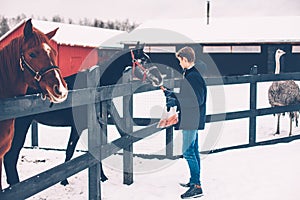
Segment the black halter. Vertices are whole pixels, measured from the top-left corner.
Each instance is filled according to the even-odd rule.
[[[53,70],[58,69],[60,68],[57,66],[48,66],[43,68],[39,71],[35,71],[25,59],[24,55],[25,54],[21,53],[20,62],[20,66],[22,71],[24,71],[26,69],[33,75],[35,80],[38,82],[40,82],[40,81],[44,75]]]

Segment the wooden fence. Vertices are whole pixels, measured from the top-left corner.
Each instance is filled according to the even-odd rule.
[[[149,85],[138,82],[133,82],[110,86],[96,87],[95,84],[100,76],[100,70],[96,69],[95,73],[87,73],[89,84],[89,88],[70,91],[68,99],[64,103],[56,104],[50,108],[50,103],[46,101],[42,101],[39,95],[34,95],[2,100],[0,102],[0,120],[18,117],[77,106],[86,105],[89,113],[96,113],[88,116],[88,152],[65,163],[43,172],[0,192],[0,199],[25,199],[89,167],[89,200],[101,199],[100,173],[99,169],[100,161],[116,153],[120,150],[124,149],[123,159],[124,175],[124,184],[131,184],[133,181],[133,151],[132,144],[161,130],[157,127],[157,122],[149,125],[149,120],[154,121],[159,119],[133,119],[139,124],[147,125],[146,127],[137,131],[133,131],[132,114],[133,107],[131,98],[134,93],[152,91],[157,89]],[[300,105],[295,105],[271,108],[257,109],[257,82],[284,80],[300,80],[300,73],[291,73],[275,75],[274,74],[260,75],[255,74],[256,70],[254,67],[251,75],[243,76],[236,76],[217,78],[206,78],[207,85],[221,85],[250,83],[250,109],[242,111],[207,115],[207,123],[227,120],[231,120],[245,118],[249,118],[249,140],[248,144],[213,150],[216,152],[233,148],[239,148],[272,143],[280,141],[288,141],[300,138],[299,136],[293,136],[286,138],[261,142],[256,142],[256,117],[266,115],[291,111],[300,110]],[[105,118],[107,110],[107,105],[113,98],[123,96],[123,114],[123,118],[114,119],[117,124],[125,125],[126,134],[121,135],[121,137],[109,143],[106,140],[106,125],[110,119]],[[166,143],[167,147],[166,156],[169,157],[173,155],[172,134],[172,129],[168,129]],[[101,103],[102,109],[102,119],[104,126],[100,127],[97,118],[95,104]],[[165,86],[171,88],[179,86],[179,80],[173,79],[164,81]],[[110,112],[115,112],[113,106]]]

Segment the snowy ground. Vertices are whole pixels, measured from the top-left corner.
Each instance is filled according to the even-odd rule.
[[[295,141],[288,144],[283,144],[230,151],[209,155],[202,160],[202,179],[205,196],[200,199],[213,200],[218,200],[222,199],[229,200],[251,200],[255,199],[268,200],[280,200],[284,199],[297,200],[300,198],[298,183],[300,178],[300,158],[299,154],[300,150],[300,141]],[[186,190],[178,185],[179,182],[186,182],[188,179],[188,170],[185,161],[181,159],[173,161],[151,160],[144,160],[139,158],[135,158],[135,167],[138,165],[147,165],[168,162],[168,166],[160,170],[150,173],[142,173],[134,175],[134,184],[128,186],[122,184],[122,174],[120,170],[116,170],[104,164],[104,169],[109,180],[102,184],[102,195],[103,199],[112,200],[126,199],[131,200],[135,199],[154,200],[169,200],[180,199],[179,195]],[[87,170],[84,171],[69,178],[70,184],[65,187],[58,184],[28,199],[43,200],[64,200],[69,199],[84,200],[88,199],[87,180]],[[19,163],[20,174],[24,177],[33,175],[42,171],[63,161],[64,157],[64,153],[60,152],[40,150],[29,150],[25,149],[21,151],[25,161]],[[37,160],[44,160],[47,162],[33,162]]]
[[[200,199],[215,200],[235,200],[246,199],[279,200],[286,199],[293,200],[300,199],[300,195],[297,190],[300,177],[300,141],[294,141],[289,143],[235,150],[202,156],[202,182],[205,195]],[[177,184],[188,181],[188,169],[186,163],[183,159],[173,160],[163,160],[134,158],[134,182],[131,186],[122,185],[121,156],[116,155],[104,160],[104,169],[109,180],[101,185],[102,198],[109,200],[126,199],[131,200],[180,199],[180,194],[186,190]],[[202,150],[247,143],[248,139],[248,119],[208,124],[206,130],[200,134],[200,143]],[[23,149],[21,153],[21,158],[18,165],[21,181],[63,162],[64,158],[64,152],[58,151],[49,151],[38,149],[31,150]],[[65,187],[58,184],[28,199],[32,200],[43,200],[88,199],[87,176],[86,170],[69,178],[70,184]],[[208,114],[224,111],[244,110],[249,109],[249,84],[240,86],[225,86],[225,91],[231,91],[220,96],[218,104],[222,104],[223,108],[210,100],[208,101]],[[40,125],[40,147],[65,148],[69,133],[69,128],[55,128]],[[164,133],[160,132],[134,145],[134,153],[141,153],[160,154],[164,153]],[[274,133],[277,120],[272,116],[258,117],[257,128],[257,141],[275,138]],[[140,96],[135,97],[137,102],[140,98],[154,100],[154,105],[143,104],[143,110],[137,104],[137,116],[154,117],[159,117],[163,100],[160,94],[155,96],[151,94],[147,98]],[[269,83],[259,84],[258,95],[258,108],[269,107],[266,94]],[[180,133],[175,132],[175,154],[180,154],[181,139]],[[282,136],[286,136],[289,130],[287,114],[282,120]],[[113,140],[118,137],[114,127],[109,127],[109,140]],[[86,132],[78,145],[76,149],[86,149]],[[221,88],[210,88],[209,98],[213,100],[214,94]],[[299,128],[294,128],[294,134],[300,134]],[[30,134],[28,134],[26,145],[30,145]],[[4,172],[2,181],[6,181]],[[82,153],[76,153],[77,157]]]

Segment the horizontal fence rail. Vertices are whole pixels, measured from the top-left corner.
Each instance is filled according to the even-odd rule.
[[[7,99],[0,100],[0,120],[2,120],[19,117],[67,108],[71,107],[80,106],[112,99],[117,97],[129,95],[128,87],[132,87],[135,93],[139,93],[158,90],[148,84],[143,84],[139,82],[135,82],[133,83],[121,84],[110,86],[104,86],[96,88],[87,88],[69,91],[69,98],[64,102],[59,104],[55,104],[50,108],[50,101],[43,101],[40,95],[29,95]],[[214,78],[206,78],[207,85],[209,86],[233,84],[240,84],[254,82],[263,82],[281,80],[290,80],[289,76],[296,80],[300,80],[300,73],[287,73],[277,75],[271,74],[238,76]],[[226,116],[225,120],[229,120],[249,117],[250,116],[259,116],[292,111],[299,110],[299,104],[279,107],[258,109],[254,112],[249,110],[235,112],[221,113],[210,115],[209,114],[207,122],[214,122],[224,120],[224,116]],[[171,82],[175,83],[175,87],[179,87],[179,80],[165,80],[165,86],[170,88]],[[92,93],[96,89],[97,91],[96,97],[93,97]]]
[[[117,97],[124,96],[132,94],[131,89],[137,93],[152,91],[158,89],[147,84],[136,81],[132,83],[120,84],[108,86],[103,86],[95,88],[89,88],[73,90],[69,91],[67,100],[62,103],[58,104],[53,104],[51,107],[51,103],[47,100],[42,100],[40,94],[28,95],[19,97],[4,99],[0,99],[0,121],[7,119],[15,118],[20,117],[52,111],[73,107],[86,105],[94,103],[98,103],[103,101],[110,100]],[[95,96],[93,95],[95,91],[97,91]]]
[[[67,162],[45,171],[21,182],[16,184],[5,190],[0,193],[0,199],[2,200],[24,199],[29,197],[52,186],[57,183],[73,175],[94,165],[99,162],[89,153],[86,153],[82,155],[71,160]]]

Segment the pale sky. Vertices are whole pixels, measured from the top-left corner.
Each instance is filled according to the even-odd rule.
[[[69,18],[76,20],[86,18],[90,19],[113,20],[124,20],[128,18],[131,22],[141,23],[147,20],[163,18],[181,18],[206,17],[206,4],[207,0],[82,0],[84,1],[73,0],[0,0],[0,15],[10,17],[14,17],[23,13],[28,17],[32,16],[41,18],[46,17],[49,19],[56,15],[63,17],[67,20]],[[277,15],[281,16],[294,15],[300,15],[300,0],[210,0],[210,17],[253,16],[272,16]]]

